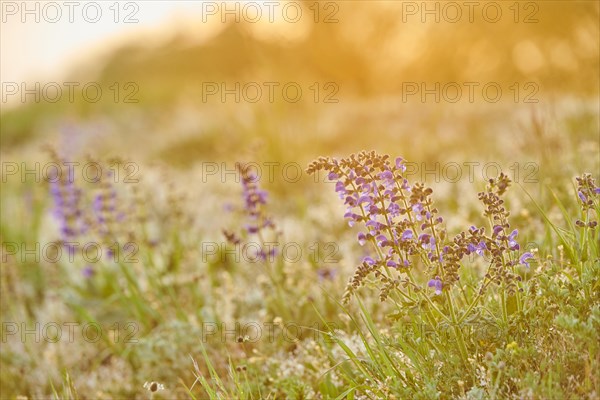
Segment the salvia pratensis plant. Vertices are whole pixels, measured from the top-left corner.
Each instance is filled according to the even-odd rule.
[[[241,244],[242,240],[241,236],[249,239],[254,238],[258,239],[260,248],[257,252],[256,256],[263,260],[267,259],[272,260],[276,253],[276,247],[269,248],[267,240],[271,238],[276,240],[280,235],[271,217],[266,213],[265,206],[267,202],[268,193],[259,187],[257,176],[253,174],[249,168],[241,163],[236,163],[236,168],[241,179],[243,202],[242,214],[245,221],[243,231],[238,233],[224,229],[223,233],[229,243],[237,246]]]
[[[59,223],[61,240],[71,253],[81,250],[70,262],[79,270],[85,279],[81,296],[92,296],[102,293],[114,293],[135,316],[149,327],[159,319],[159,315],[143,296],[143,287],[153,286],[161,299],[167,299],[178,306],[178,299],[173,291],[161,284],[160,280],[177,270],[183,251],[178,235],[174,234],[184,226],[190,226],[189,220],[179,212],[181,199],[174,195],[169,195],[166,201],[168,205],[148,215],[148,200],[144,198],[136,181],[119,180],[113,171],[124,161],[116,159],[105,161],[88,157],[88,165],[95,164],[99,170],[93,179],[82,175],[81,171],[74,172],[65,166],[73,164],[50,147],[49,151],[51,159],[58,168],[57,176],[49,177],[49,188],[54,202],[53,213]],[[86,246],[96,252],[84,253]],[[85,261],[86,257],[95,259],[93,263]],[[161,302],[161,306],[168,306],[167,300]],[[67,275],[71,270],[65,269]]]
[[[580,209],[580,217],[576,219],[575,224],[579,231],[579,247],[582,254],[582,259],[587,259],[590,246],[598,247],[598,235],[597,228],[600,217],[600,187],[597,186],[591,174],[586,173],[576,178],[577,192]],[[591,235],[592,241],[587,240]]]
[[[130,221],[133,215],[132,208],[136,206],[124,194],[119,192],[111,169],[96,160],[89,157],[88,161],[95,164],[104,169],[95,180],[89,179],[85,180],[71,169],[64,167],[71,164],[66,158],[62,157],[52,148],[48,148],[51,159],[58,168],[55,176],[49,176],[49,188],[54,204],[53,214],[59,225],[61,240],[69,250],[73,251],[73,243],[91,241],[101,244],[108,259],[114,259],[116,252],[126,250],[122,247],[136,240]]]
[[[60,238],[66,249],[72,254],[75,250],[72,244],[77,238],[86,233],[89,229],[89,222],[87,219],[83,204],[83,192],[81,187],[76,183],[75,178],[69,171],[62,168],[54,171],[56,173],[49,177],[49,190],[54,203],[53,214],[59,225]],[[50,148],[48,150],[52,159],[56,165],[66,165],[66,160],[58,155],[56,151]]]
[[[595,181],[590,174],[583,174],[582,176],[576,177],[577,187],[577,193],[579,198],[579,202],[581,210],[581,215],[580,219],[577,219],[575,223],[579,228],[586,228],[595,229],[598,224],[600,201],[599,203],[600,187],[596,186]],[[595,215],[591,213],[595,210]]]
[[[236,247],[236,251],[255,250],[252,257],[262,265],[271,285],[274,290],[274,301],[273,312],[277,315],[290,317],[290,309],[285,306],[284,295],[285,290],[284,285],[285,278],[283,258],[278,254],[277,247],[281,234],[273,220],[266,210],[268,193],[259,187],[258,177],[254,174],[248,166],[238,162],[236,168],[241,179],[243,206],[241,210],[241,216],[244,221],[242,230],[238,232],[226,229],[222,231],[228,243]]]
[[[421,304],[427,321],[438,321],[439,326],[450,326],[454,332],[462,359],[466,362],[468,351],[460,326],[471,317],[490,285],[497,284],[500,295],[500,308],[503,322],[508,323],[507,296],[519,295],[521,277],[517,270],[520,264],[528,266],[529,253],[520,254],[520,246],[516,240],[519,231],[511,228],[502,196],[510,185],[510,179],[504,174],[489,181],[486,190],[478,195],[485,208],[485,215],[489,220],[490,232],[486,234],[486,228],[472,226],[451,238],[446,231],[443,218],[434,204],[432,196],[433,190],[421,182],[411,183],[404,175],[406,168],[403,158],[390,159],[387,155],[364,151],[340,160],[322,157],[310,164],[307,171],[310,175],[324,169],[330,180],[336,181],[335,190],[347,208],[345,216],[350,226],[357,225],[362,228],[357,238],[360,245],[371,243],[375,255],[365,257],[350,280],[343,298],[344,303],[348,303],[355,292],[372,274],[379,283],[381,301],[391,300],[399,309]],[[467,257],[473,254],[489,259],[489,265],[476,290],[461,282],[461,272]]]

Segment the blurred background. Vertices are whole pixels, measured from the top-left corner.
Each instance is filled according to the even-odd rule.
[[[597,111],[599,59],[598,2],[583,1],[519,2],[428,2],[364,1],[342,2],[228,2],[148,1],[107,3],[81,2],[71,8],[62,3],[42,2],[23,3],[3,1],[2,6],[2,150],[5,156],[34,140],[51,141],[68,131],[80,148],[102,152],[114,146],[122,153],[185,165],[198,160],[230,158],[252,145],[271,151],[270,157],[307,160],[322,152],[342,153],[363,148],[397,149],[408,157],[442,157],[455,149],[464,152],[464,141],[509,135],[506,124],[510,121],[517,123],[575,104],[583,104],[583,109]],[[143,137],[145,146],[131,146]]]

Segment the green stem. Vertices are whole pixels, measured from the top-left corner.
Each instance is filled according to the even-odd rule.
[[[446,290],[445,295],[449,305],[453,328],[455,336],[457,340],[462,360],[466,366],[468,362],[468,353],[465,341],[457,319],[452,298]]]
[[[496,398],[497,393],[502,376],[503,372],[504,371],[500,370],[497,375],[493,390],[490,398],[493,400],[497,399]]]
[[[479,300],[482,296],[483,290],[485,290],[487,286],[491,283],[491,281],[487,281],[482,288],[482,291],[480,291],[464,313],[458,320],[459,324],[463,322],[468,316],[474,307],[475,307]]]
[[[507,325],[508,323],[508,318],[506,302],[505,286],[503,283],[500,292],[501,302],[502,316],[504,324]]]
[[[265,263],[266,265],[265,269],[268,276],[275,290],[275,295],[279,305],[285,304],[284,298],[282,292],[282,288],[281,281],[275,274],[276,271],[273,271],[272,264],[270,259],[270,255],[265,253]],[[265,241],[261,231],[256,232],[260,243],[261,251],[265,252]],[[283,315],[287,320],[291,319],[291,313],[288,307],[279,307]],[[283,273],[281,270],[281,276]],[[279,278],[283,278],[283,276],[279,277]],[[261,223],[262,226],[262,220]]]
[[[425,299],[429,304],[447,323],[451,323],[452,321],[435,305],[427,295],[423,294],[420,296]],[[414,278],[413,278],[411,273],[410,270],[407,274],[411,280],[413,282],[414,282]]]

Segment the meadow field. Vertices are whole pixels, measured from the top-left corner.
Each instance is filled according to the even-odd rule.
[[[264,2],[227,2],[198,2],[201,11],[165,30],[149,32],[71,67],[64,79],[21,82],[2,79],[0,233],[2,244],[0,279],[1,346],[0,399],[600,399],[600,80],[600,5],[591,1],[506,2],[298,1],[271,3],[276,17],[281,8],[293,14],[257,21],[255,12]],[[3,35],[21,21],[17,1],[3,6]],[[137,1],[124,6],[138,11],[139,26],[155,2]],[[103,2],[105,14],[115,10]]]

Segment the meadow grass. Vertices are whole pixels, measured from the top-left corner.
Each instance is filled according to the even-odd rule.
[[[597,171],[596,115],[582,111],[555,121],[556,131],[531,123],[528,135],[493,136],[504,125],[486,130],[485,121],[476,121],[471,143],[481,153],[469,153],[451,137],[432,145],[425,137],[415,137],[407,155],[401,148],[410,135],[395,138],[391,127],[374,143],[379,153],[368,152],[339,168],[352,149],[368,148],[369,136],[358,136],[334,149],[346,134],[344,127],[314,148],[316,137],[296,138],[299,157],[266,127],[263,133],[269,145],[230,161],[264,160],[279,161],[294,160],[316,173],[310,159],[329,154],[338,158],[318,161],[319,178],[306,174],[296,183],[254,180],[249,170],[237,169],[238,180],[201,182],[201,171],[183,157],[166,166],[170,152],[154,152],[152,161],[140,161],[139,183],[105,174],[99,182],[59,179],[55,183],[7,180],[2,190],[2,371],[0,378],[3,398],[212,398],[346,398],[350,399],[409,398],[532,398],[599,398],[600,273],[598,233],[600,202],[594,181],[583,173]],[[502,160],[506,175],[490,181],[428,182],[419,187],[419,176],[403,176],[403,163],[435,159],[437,153],[442,161]],[[5,246],[11,242],[29,247],[57,242],[64,254],[56,263],[43,255],[39,261]],[[509,168],[515,160],[534,160],[540,174],[530,183]],[[104,257],[89,263],[81,251],[82,243],[99,243]],[[89,159],[46,151],[33,159],[58,162]],[[91,158],[108,172],[128,161],[106,157]],[[53,329],[22,335],[23,328],[35,331],[36,322],[42,327],[57,323],[63,330],[57,341]],[[271,242],[296,244],[304,251],[299,259]],[[98,340],[83,337],[82,325],[102,327]],[[71,342],[65,322],[77,324]],[[69,247],[68,241],[78,241],[81,246]],[[358,173],[366,164],[376,168]],[[409,159],[396,163],[398,155]]]

